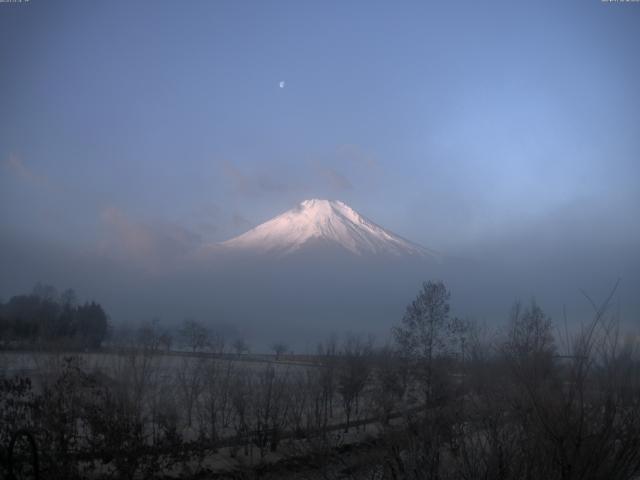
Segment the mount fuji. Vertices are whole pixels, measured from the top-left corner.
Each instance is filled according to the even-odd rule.
[[[343,202],[335,200],[309,199],[240,235],[227,241],[204,244],[192,259],[197,276],[185,278],[185,284],[198,295],[194,305],[215,305],[215,317],[250,330],[263,342],[283,340],[293,344],[301,339],[321,338],[333,332],[342,332],[348,324],[353,331],[364,331],[383,336],[387,335],[391,319],[401,318],[408,302],[413,299],[422,282],[428,279],[449,279],[452,265],[449,257],[410,241],[373,222]]]
[[[341,201],[316,199],[310,199],[302,202],[296,207],[281,214],[236,237],[221,243],[220,246],[227,251],[266,254],[272,255],[279,258],[320,248],[338,249],[356,256],[401,257],[416,257],[438,261],[442,257],[439,253],[409,241],[374,223]]]

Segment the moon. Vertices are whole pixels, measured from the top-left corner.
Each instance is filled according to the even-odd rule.
[[[279,83],[279,87],[282,89],[285,88],[285,81],[280,81]]]

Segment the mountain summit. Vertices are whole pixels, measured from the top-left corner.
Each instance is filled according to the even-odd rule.
[[[296,207],[258,226],[239,236],[221,243],[227,249],[286,255],[310,247],[319,246],[338,247],[357,255],[381,255],[425,257],[439,259],[439,254],[407,240],[381,227],[369,220],[341,201],[310,199],[302,202]]]

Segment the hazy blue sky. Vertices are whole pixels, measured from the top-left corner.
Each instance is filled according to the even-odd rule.
[[[379,223],[421,244],[456,254],[481,255],[502,251],[549,253],[583,252],[586,258],[616,256],[616,263],[636,262],[640,233],[640,3],[604,3],[599,0],[522,2],[516,1],[395,2],[263,1],[33,1],[0,4],[0,234],[18,244],[51,244],[102,255],[115,250],[135,258],[153,252],[163,258],[203,242],[227,239],[311,196],[341,199]]]

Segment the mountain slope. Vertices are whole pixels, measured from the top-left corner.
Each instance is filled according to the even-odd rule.
[[[356,255],[381,255],[425,257],[436,259],[440,257],[437,253],[407,240],[383,228],[364,217],[343,202],[315,199],[304,201],[294,208],[258,226],[239,236],[222,243],[223,247],[230,250],[260,252],[284,255],[323,244],[327,246],[338,247]]]

